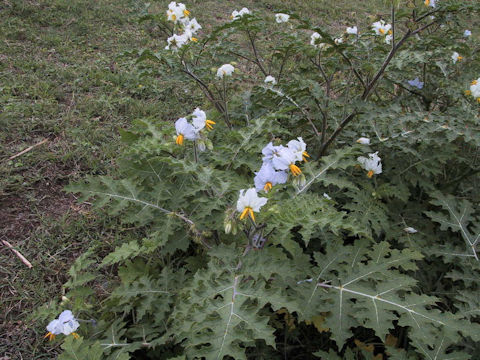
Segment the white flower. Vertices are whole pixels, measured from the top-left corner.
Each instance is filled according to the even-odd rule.
[[[436,0],[425,0],[425,5],[428,6],[432,7],[436,7]]]
[[[315,47],[319,47],[318,46],[320,42],[319,40],[323,38],[322,37],[319,33],[315,32],[311,35],[311,39],[310,44]]]
[[[424,85],[424,83],[420,81],[418,77],[413,80],[411,80],[407,81],[408,84],[413,87],[417,87],[418,89],[422,89]]]
[[[352,26],[354,27],[347,27],[346,29],[346,33],[348,34],[352,34],[356,35],[358,34],[358,30],[357,26]]]
[[[193,128],[194,126],[196,132],[198,132],[202,130],[206,125],[206,113],[198,108],[197,108],[193,111],[192,116],[193,116],[192,120]]]
[[[290,170],[293,176],[297,176],[302,173],[299,167],[295,165],[298,157],[290,148],[283,148],[279,150],[278,155],[273,158],[272,161],[273,166],[276,170],[280,170],[282,171],[286,170]]]
[[[463,57],[457,52],[453,52],[453,53],[451,57],[454,64],[458,61],[463,59]]]
[[[208,130],[212,130],[215,123],[214,121],[210,120],[207,119],[206,113],[198,108],[197,108],[193,111],[192,116],[193,116],[192,120],[193,126],[195,130],[197,133],[203,129],[203,128],[207,127]]]
[[[410,234],[413,234],[418,232],[415,228],[411,227],[405,227],[407,228],[402,229],[406,232]]]
[[[390,45],[393,38],[393,35],[390,34],[386,36],[385,39],[386,44],[389,44]]]
[[[364,169],[368,171],[367,177],[371,178],[374,174],[378,174],[382,173],[382,168],[381,159],[378,155],[378,150],[377,152],[369,154],[369,158],[363,157],[358,157],[357,160],[363,167]]]
[[[176,144],[181,146],[183,143],[184,139],[193,140],[197,139],[197,132],[194,126],[188,122],[186,118],[180,118],[176,121],[175,125],[177,136],[176,140]]]
[[[243,220],[248,214],[253,221],[255,221],[254,212],[259,212],[261,207],[267,203],[267,198],[259,197],[255,189],[255,188],[251,188],[245,191],[244,189],[240,190],[239,194],[239,198],[237,202],[237,211],[241,213],[240,220]]]
[[[391,33],[391,24],[384,24],[386,23],[382,20],[379,21],[372,24],[372,28],[375,32],[376,35],[390,35]]]
[[[288,176],[286,172],[282,171],[276,171],[273,167],[271,163],[267,162],[262,164],[262,166],[255,176],[254,181],[255,187],[257,191],[261,191],[262,189],[267,193],[271,188],[277,184],[284,184],[287,180]]]
[[[329,200],[333,199],[326,193],[323,193],[323,197],[328,200]]]
[[[58,319],[54,319],[48,324],[46,328],[48,332],[46,336],[44,336],[50,340],[54,340],[55,336],[61,334],[68,335],[72,334],[76,339],[79,336],[75,332],[78,328],[80,324],[79,323],[70,310],[65,310],[59,315]]]
[[[265,78],[264,83],[274,85],[277,83],[275,78],[273,76],[269,75]]]
[[[240,11],[234,10],[232,13],[230,18],[233,20],[235,20],[239,19],[245,15],[247,14],[251,14],[251,13],[248,9],[248,8],[243,7]]]
[[[231,76],[235,69],[234,68],[231,64],[225,64],[218,68],[217,73],[217,77],[222,78],[225,76]]]
[[[310,157],[306,151],[306,144],[303,140],[302,137],[298,137],[297,140],[292,140],[287,143],[287,147],[292,151],[296,159],[296,161],[307,161],[305,157]]]
[[[284,23],[289,21],[290,15],[282,13],[279,13],[275,15],[276,21],[278,23]]]
[[[370,145],[370,139],[365,137],[360,137],[362,138],[359,138],[356,142],[363,145]]]
[[[201,25],[199,24],[195,18],[187,22],[185,25],[185,30],[187,30],[194,34],[199,30],[202,29]]]
[[[280,151],[284,148],[282,145],[276,146],[275,147],[271,141],[270,143],[265,146],[262,150],[263,158],[262,157],[263,162],[267,162],[272,163],[273,159],[280,156]]]
[[[334,40],[335,44],[339,45],[339,44],[343,43],[343,38],[335,38]]]
[[[164,49],[169,50],[171,49],[176,50],[180,48],[185,44],[186,44],[189,39],[188,35],[184,34],[180,35],[174,34],[174,35],[168,38],[167,41],[168,45]]]
[[[472,34],[470,30],[465,30],[463,36],[466,37],[470,37]]]

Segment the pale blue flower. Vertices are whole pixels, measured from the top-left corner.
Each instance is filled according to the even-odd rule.
[[[410,86],[415,87],[419,89],[422,89],[424,85],[424,82],[421,82],[418,77],[413,80],[411,80],[407,81]]]
[[[270,162],[265,162],[255,176],[254,181],[256,190],[259,191],[263,190],[267,193],[275,184],[282,184],[286,183],[288,175],[285,171],[276,171]]]

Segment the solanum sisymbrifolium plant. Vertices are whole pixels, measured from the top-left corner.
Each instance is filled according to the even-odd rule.
[[[140,232],[140,238],[121,244],[98,261],[102,252],[93,248],[72,266],[70,281],[65,285],[71,309],[79,318],[96,320],[78,327],[79,339],[66,338],[61,359],[78,350],[95,359],[257,359],[261,358],[386,359],[466,359],[480,356],[479,292],[480,266],[479,155],[480,65],[475,29],[465,37],[466,26],[476,19],[480,5],[475,2],[442,0],[393,2],[391,9],[367,24],[344,18],[342,27],[325,28],[282,8],[270,13],[240,6],[224,14],[224,21],[208,32],[187,4],[172,2],[159,15],[146,9],[140,20],[154,23],[163,34],[162,46],[130,52],[144,76],[151,74],[165,81],[189,82],[197,89],[172,119],[138,118],[122,135],[129,147],[120,156],[116,177],[89,177],[83,182],[67,188]],[[100,278],[108,284],[108,296],[97,296],[88,288]]]

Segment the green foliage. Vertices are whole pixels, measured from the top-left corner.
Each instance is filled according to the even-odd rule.
[[[119,162],[118,174],[114,177],[91,177],[66,189],[144,234],[144,238],[123,243],[104,256],[100,268],[92,269],[99,251],[87,252],[72,268],[68,287],[76,297],[76,312],[87,311],[99,320],[95,330],[84,330],[104,348],[102,358],[197,358],[214,359],[283,358],[289,355],[368,359],[389,354],[398,359],[474,357],[479,339],[478,308],[478,211],[473,205],[479,200],[478,184],[478,104],[463,93],[480,64],[471,54],[474,40],[464,39],[457,25],[479,6],[456,1],[442,1],[430,19],[430,8],[410,2],[391,9],[398,16],[392,41],[362,29],[358,36],[335,35],[292,13],[288,24],[273,24],[271,18],[250,14],[216,28],[197,43],[192,41],[175,50],[130,52],[124,55],[135,56],[144,76],[156,74],[169,81],[192,81],[197,87],[190,105],[175,117],[186,117],[198,105],[216,123],[212,131],[202,130],[194,141],[175,137],[173,124],[158,123],[155,118],[139,118],[122,136],[128,145]],[[269,142],[279,145],[301,136],[307,144],[308,162],[297,162],[302,174],[289,173],[286,182],[258,192],[268,202],[245,218],[236,206],[240,190],[249,188],[262,162],[262,150]],[[160,15],[147,11],[140,21],[157,25],[166,34],[183,30]],[[97,275],[109,271],[115,275],[106,282],[104,295],[73,291],[94,283]],[[378,151],[383,170],[362,168],[358,158]],[[227,62],[235,65],[233,76],[215,77],[216,68]],[[451,63],[452,51],[461,51],[468,61]],[[406,82],[416,77],[423,78],[424,88],[415,88]],[[315,47],[308,43],[313,30],[322,35]],[[264,84],[264,76],[274,74],[279,84]],[[355,144],[359,137],[370,137],[370,144]],[[266,42],[262,29],[275,26]],[[100,305],[98,309],[82,308],[80,302]],[[455,250],[463,242],[468,252]]]

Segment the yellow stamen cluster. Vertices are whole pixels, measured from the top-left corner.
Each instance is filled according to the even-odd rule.
[[[183,134],[179,134],[176,139],[176,144],[182,146],[183,144],[184,139],[184,135]]]
[[[303,156],[303,161],[305,162],[309,161],[306,159],[311,157],[310,156],[305,150],[302,154],[303,155],[302,158]]]
[[[473,80],[471,83],[471,85],[477,85],[477,80]]]
[[[457,58],[458,61],[462,60],[463,58],[464,57],[459,55]]]
[[[75,339],[79,339],[80,337],[77,333],[73,332],[72,335],[74,338]]]
[[[470,96],[472,94],[471,90],[465,90],[465,95]]]
[[[240,216],[240,220],[242,220],[248,215],[249,215],[251,219],[255,222],[255,218],[253,210],[251,207],[245,207],[245,208],[241,214]]]
[[[206,120],[206,125],[205,125],[208,130],[213,130],[213,126],[211,126],[217,124],[214,121],[210,120]]]
[[[55,339],[55,335],[53,333],[49,332],[44,336],[44,338],[48,338],[49,341],[53,341]]]
[[[425,4],[426,6],[430,5],[430,0],[425,0]]]
[[[381,28],[380,27],[379,31],[383,36],[385,34],[385,30]]]
[[[367,176],[368,178],[372,178],[374,174],[374,172],[375,171],[372,170],[368,171]]]
[[[185,17],[189,17],[191,13],[189,10],[184,10],[183,13],[185,16]]]
[[[292,163],[292,164],[289,165],[289,168],[293,175],[293,176],[297,176],[302,173],[302,172],[299,167]]]
[[[267,192],[273,188],[271,187],[273,187],[271,182],[267,182],[264,187],[264,191]]]
[[[194,37],[193,38],[192,36],[191,41],[196,42],[198,42],[198,39]]]

